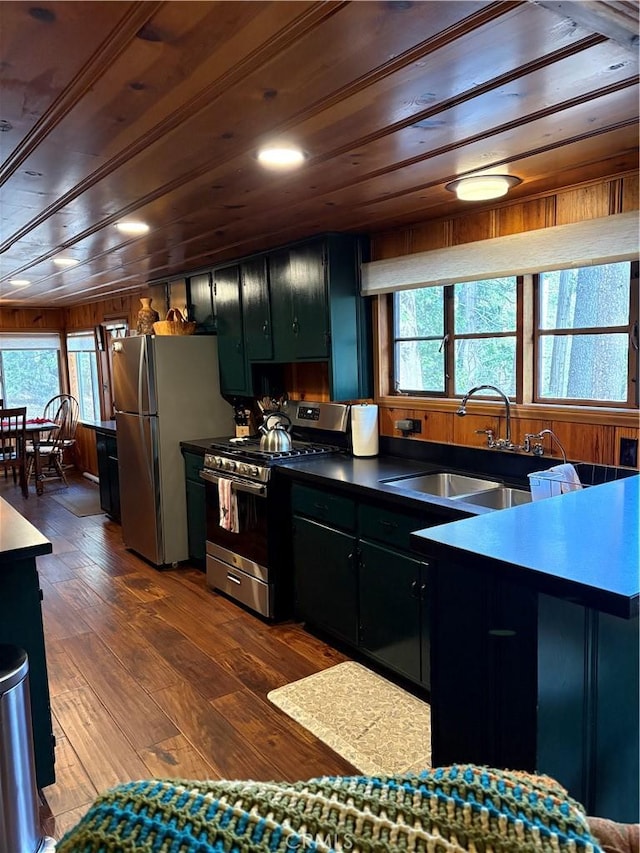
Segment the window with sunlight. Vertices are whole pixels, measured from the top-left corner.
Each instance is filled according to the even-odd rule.
[[[93,331],[69,334],[67,338],[67,346],[69,370],[70,392],[78,400],[81,419],[95,421],[100,421],[100,396],[95,335]]]
[[[48,401],[61,392],[60,348],[60,336],[54,333],[34,333],[30,334],[4,333],[0,335],[0,395],[6,408],[27,407],[27,418],[35,418],[41,416]]]

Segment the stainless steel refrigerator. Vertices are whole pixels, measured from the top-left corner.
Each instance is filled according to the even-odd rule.
[[[113,341],[113,378],[116,421],[122,531],[124,545],[158,566],[173,564],[188,558],[187,527],[184,464],[180,449],[180,441],[233,434],[233,413],[231,405],[220,395],[217,349],[217,339],[212,336],[160,336],[142,335]]]

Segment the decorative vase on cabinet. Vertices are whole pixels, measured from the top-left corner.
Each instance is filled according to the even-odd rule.
[[[149,334],[153,334],[153,324],[160,319],[157,311],[151,307],[152,298],[148,297],[140,297],[141,307],[137,316],[137,322],[136,331],[138,335]]]

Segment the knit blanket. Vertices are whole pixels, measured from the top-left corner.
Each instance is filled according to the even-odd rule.
[[[583,853],[602,852],[590,834],[584,811],[553,779],[468,765],[461,765],[392,777],[324,777],[296,783],[221,781],[147,780],[122,784],[100,796],[80,821],[58,844],[57,853],[96,853],[106,851],[162,853],[280,853],[338,851],[424,851],[428,853]]]

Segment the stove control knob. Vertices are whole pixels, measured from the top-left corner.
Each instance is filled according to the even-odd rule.
[[[251,465],[247,467],[249,469],[247,473],[252,476],[253,476],[257,477],[259,473],[259,467],[255,465]]]
[[[227,460],[226,469],[229,471],[235,471],[237,467],[237,464],[235,460]]]

